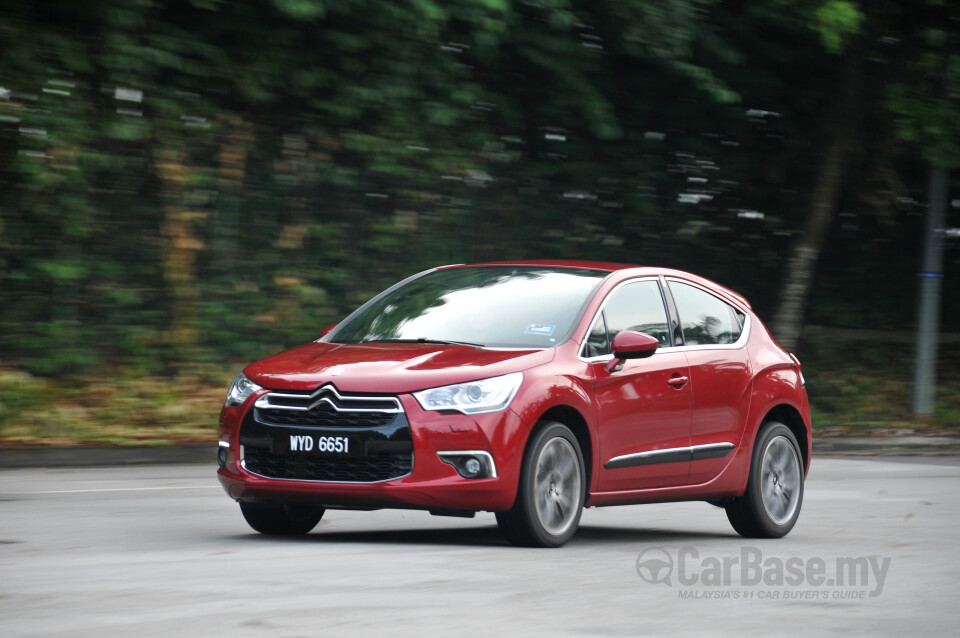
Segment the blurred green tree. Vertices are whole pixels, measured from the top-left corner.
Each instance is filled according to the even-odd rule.
[[[929,74],[919,73],[948,5],[809,0],[720,1],[506,0],[253,0],[236,4],[219,0],[51,0],[42,3],[7,0],[0,24],[0,306],[0,364],[58,377],[107,366],[173,374],[231,359],[250,359],[305,340],[398,277],[441,263],[528,257],[598,258],[675,266],[703,273],[746,292],[763,313],[778,304],[781,287],[804,301],[815,273],[807,245],[834,261],[848,259],[876,323],[902,322],[902,304],[890,300],[884,281],[913,253],[895,240],[915,227],[907,201],[919,182],[915,167],[935,147],[951,155],[956,102],[928,103]],[[815,319],[857,324],[862,315],[842,286],[823,280],[809,311]],[[841,209],[883,221],[872,235],[890,241],[886,250],[830,231]],[[799,322],[806,313],[802,306],[780,312]]]

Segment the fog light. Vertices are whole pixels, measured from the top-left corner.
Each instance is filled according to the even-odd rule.
[[[473,457],[468,457],[463,464],[463,474],[466,476],[471,478],[477,476],[481,470],[481,464],[479,460]]]
[[[461,477],[469,479],[497,478],[497,470],[492,456],[489,452],[480,450],[466,450],[462,451],[441,451],[437,453],[442,462],[452,466]]]

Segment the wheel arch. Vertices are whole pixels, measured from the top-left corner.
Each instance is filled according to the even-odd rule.
[[[796,438],[801,452],[805,472],[809,468],[810,458],[810,452],[807,427],[799,411],[793,405],[782,403],[768,410],[761,421],[761,425],[766,422],[771,421],[777,421],[782,423],[789,428]]]
[[[740,481],[745,489],[753,449],[760,430],[765,422],[775,420],[784,423],[794,434],[801,451],[805,472],[809,469],[811,453],[811,432],[809,406],[802,378],[792,361],[788,361],[784,355],[784,360],[760,369],[755,373],[750,390],[751,395],[750,406],[744,425],[740,447],[747,452],[741,460]]]
[[[571,430],[580,446],[584,461],[586,478],[586,484],[588,493],[593,475],[594,455],[594,444],[589,427],[586,420],[579,410],[569,405],[560,404],[549,407],[537,420],[537,424],[529,433],[527,439],[527,446],[535,433],[545,422],[554,421],[561,423]]]

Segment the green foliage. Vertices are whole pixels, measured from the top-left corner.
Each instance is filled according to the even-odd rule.
[[[828,52],[835,54],[839,54],[843,52],[848,41],[854,36],[860,34],[865,17],[857,3],[846,0],[828,0],[814,12],[814,20],[811,26],[820,36],[823,45]]]
[[[272,0],[273,4],[283,13],[294,19],[301,20],[313,20],[324,17],[326,13],[325,3],[320,0]]]
[[[6,444],[66,444],[77,443],[141,445],[204,442],[215,436],[217,417],[230,376],[218,367],[207,366],[203,373],[174,378],[142,376],[110,376],[78,386],[75,381],[53,381],[36,378],[21,372],[0,369],[0,437]]]
[[[802,347],[796,354],[802,363],[813,415],[814,429],[855,429],[877,427],[914,427],[909,409],[912,387],[913,334],[909,331],[893,332],[852,329],[833,329],[820,326],[806,326]],[[940,346],[937,415],[931,424],[947,429],[960,427],[960,373],[960,343],[950,341]]]
[[[920,149],[925,160],[935,166],[947,169],[955,169],[960,167],[960,111],[957,103],[960,99],[960,94],[955,99],[939,98],[926,93],[918,92],[915,87],[900,83],[891,86],[888,92],[888,108],[897,115],[897,134],[902,141],[915,145]]]
[[[864,112],[877,119],[843,195],[844,212],[859,220],[887,218],[891,225],[868,236],[841,233],[828,258],[857,280],[863,302],[852,301],[844,286],[823,282],[817,320],[892,326],[908,321],[902,299],[912,297],[913,278],[894,276],[913,262],[913,211],[924,181],[920,161],[957,166],[956,62],[944,62],[958,34],[949,6],[784,0],[742,3],[713,0],[547,0],[518,3],[501,0],[260,0],[7,1],[0,17],[0,365],[57,382],[112,373],[176,379],[227,361],[248,361],[306,340],[400,277],[442,263],[519,258],[563,257],[663,264],[701,272],[743,291],[763,313],[775,304],[783,255],[800,226],[841,61],[840,50],[882,60],[872,73]],[[947,317],[960,316],[959,300],[947,298]],[[949,253],[948,273],[960,267]]]

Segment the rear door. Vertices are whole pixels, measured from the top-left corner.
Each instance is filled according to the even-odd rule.
[[[692,283],[670,278],[667,284],[679,318],[683,342],[680,348],[688,360],[692,394],[691,453],[690,474],[686,482],[693,484],[703,483],[715,477],[728,463],[739,440],[740,427],[749,407],[752,374],[746,347],[749,331],[748,316],[707,290]]]

